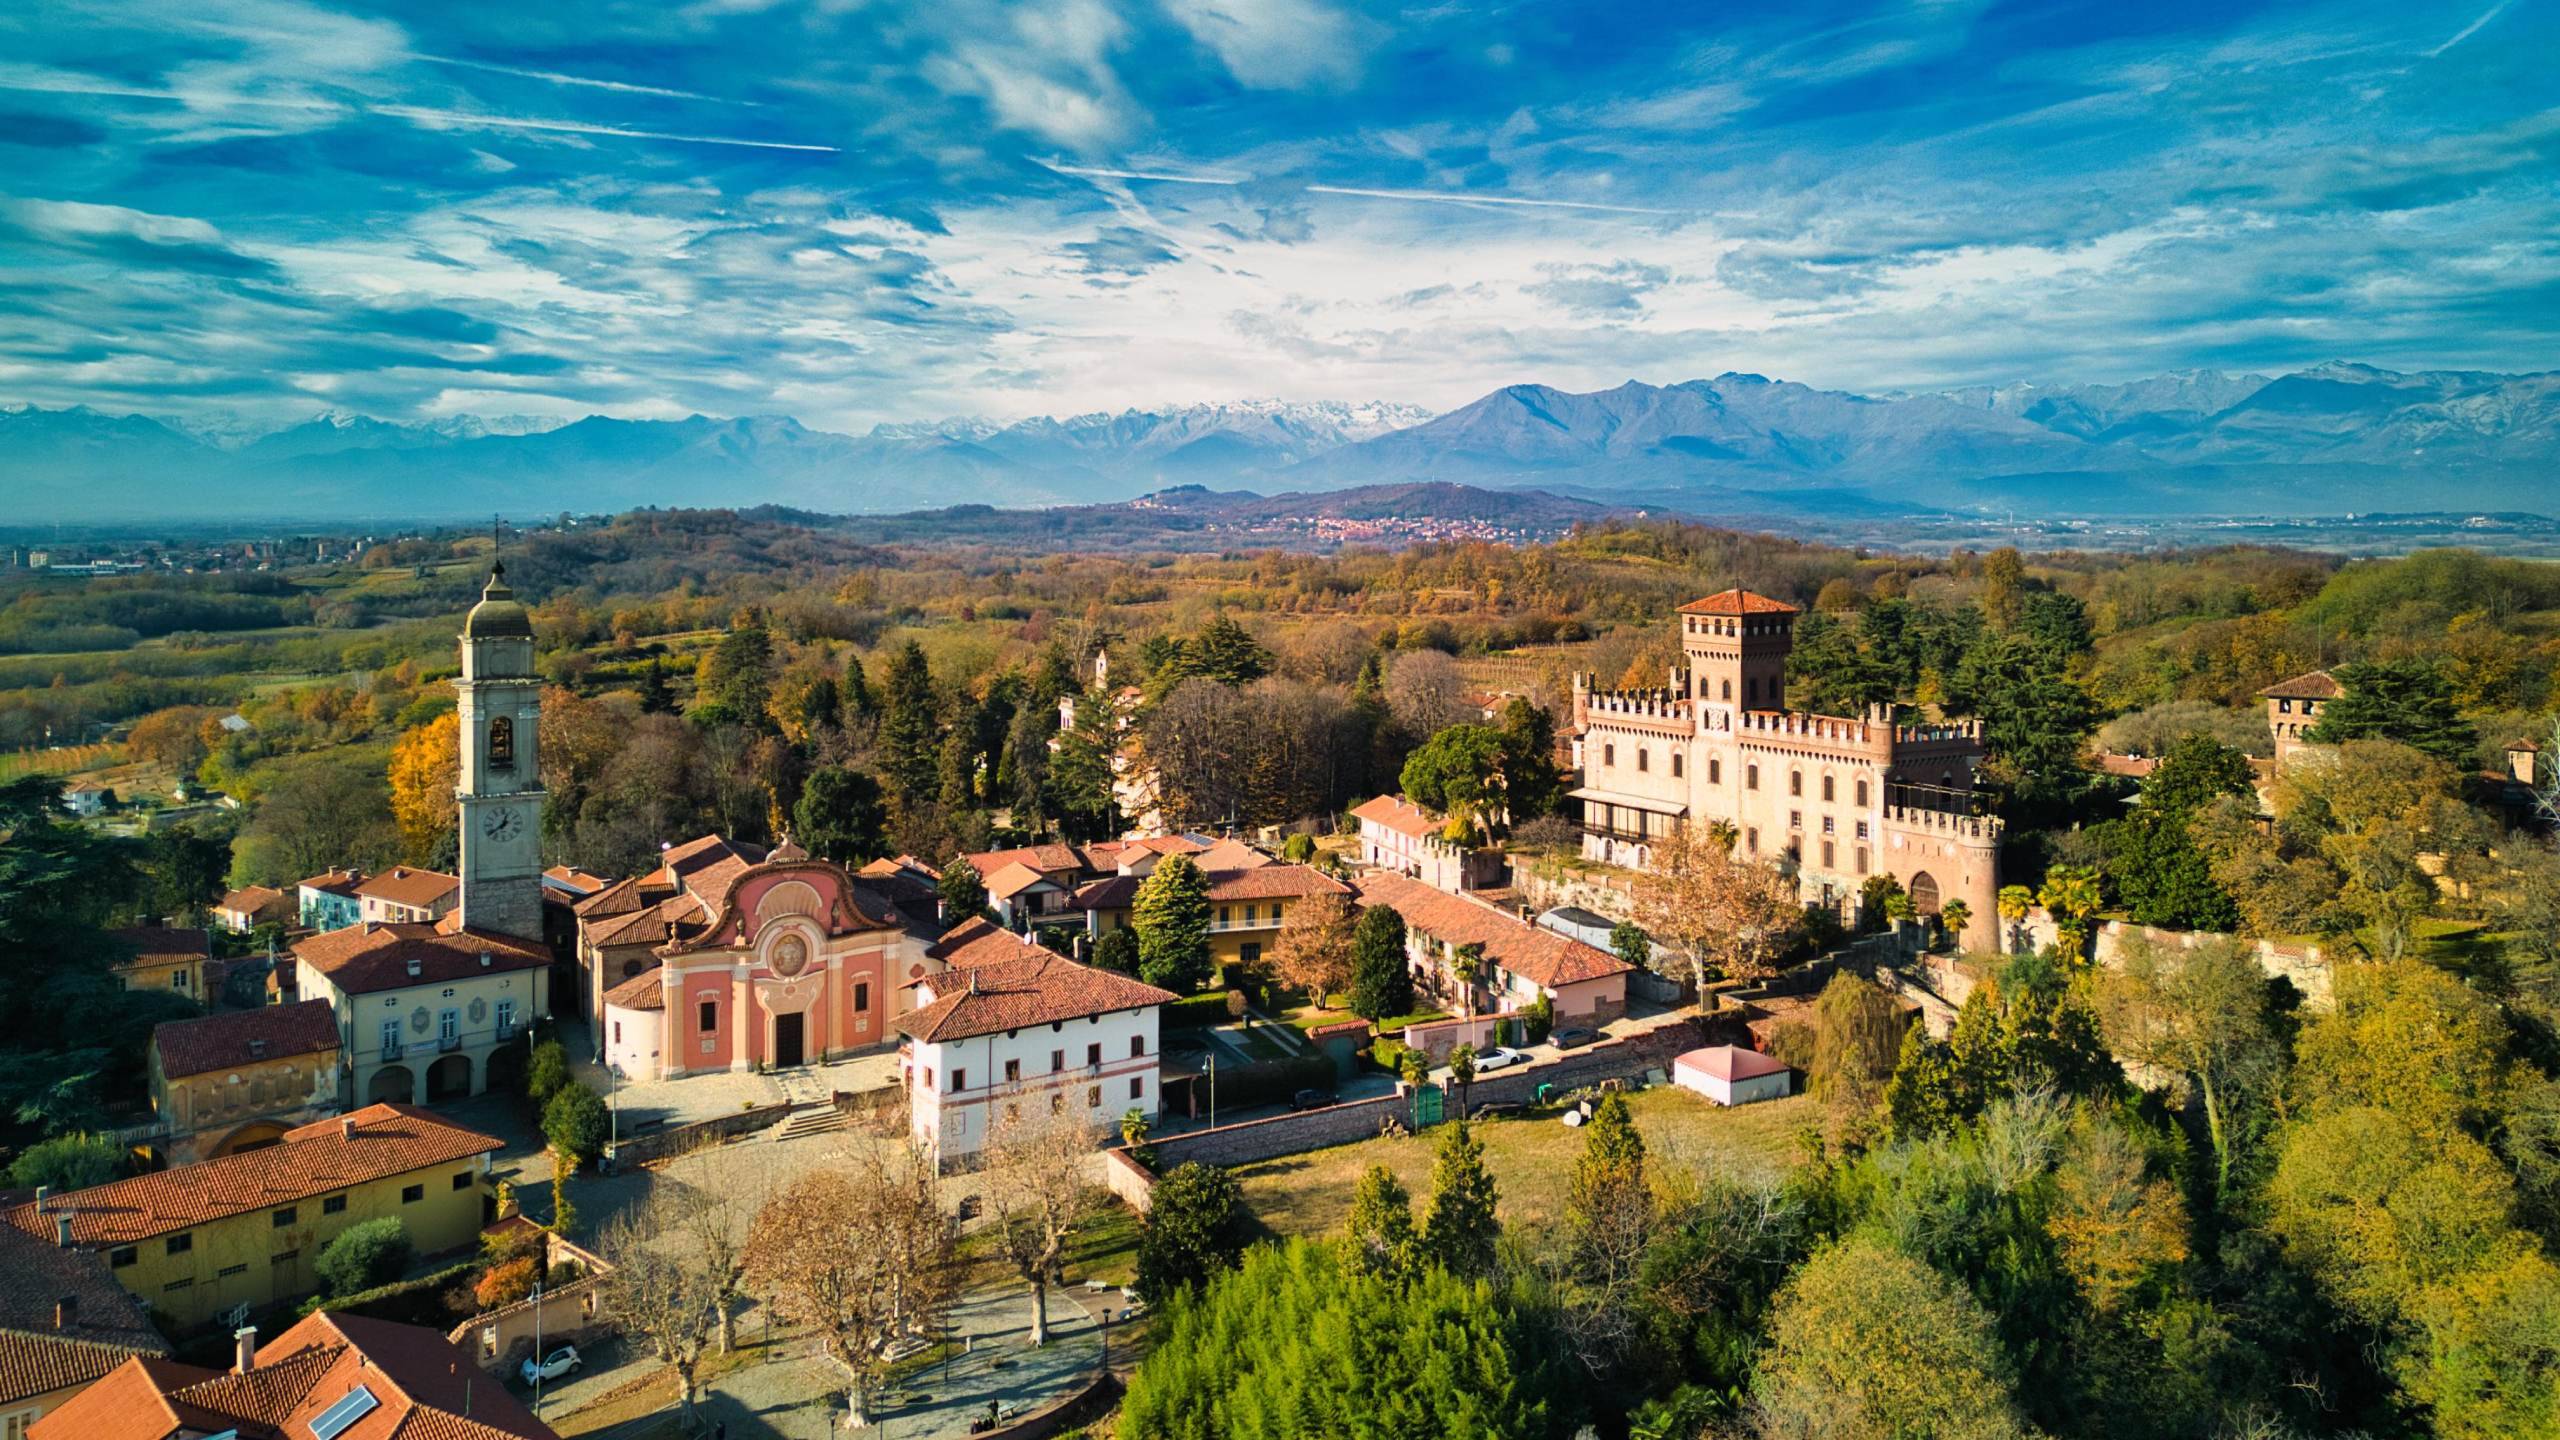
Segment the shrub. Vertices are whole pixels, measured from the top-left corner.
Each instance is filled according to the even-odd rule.
[[[492,1266],[484,1271],[473,1292],[474,1300],[481,1311],[494,1310],[527,1298],[531,1292],[535,1275],[535,1260],[529,1256]]]
[[[542,1115],[558,1090],[573,1082],[564,1046],[555,1039],[534,1046],[524,1077],[524,1093],[534,1114]]]
[[[330,1296],[349,1296],[389,1284],[406,1269],[414,1253],[412,1245],[400,1221],[390,1216],[357,1224],[340,1233],[322,1251],[314,1265],[315,1272]]]
[[[24,1190],[46,1185],[57,1192],[88,1188],[123,1177],[127,1169],[124,1149],[108,1136],[82,1133],[61,1135],[32,1145],[18,1156],[8,1171],[10,1185]]]
[[[553,1150],[580,1167],[590,1164],[603,1150],[610,1122],[605,1102],[583,1083],[572,1082],[554,1094],[543,1113],[542,1129]]]

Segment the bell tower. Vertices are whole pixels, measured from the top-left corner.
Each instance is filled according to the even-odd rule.
[[[539,943],[543,938],[539,837],[543,793],[538,766],[539,679],[534,670],[534,638],[529,614],[506,584],[503,562],[495,563],[480,602],[469,612],[460,641],[462,673],[456,682],[461,753],[458,780],[460,887],[459,916],[462,926]]]
[[[1785,709],[1786,669],[1798,607],[1735,587],[1681,607],[1683,653],[1688,663],[1690,694],[1702,710],[1713,705],[1741,711]]]

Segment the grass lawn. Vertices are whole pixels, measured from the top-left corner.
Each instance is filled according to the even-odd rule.
[[[1811,1101],[1804,1096],[1724,1110],[1687,1091],[1662,1086],[1629,1096],[1630,1107],[1654,1157],[1703,1174],[1773,1175],[1799,1163],[1798,1133],[1816,1120]],[[1360,1176],[1373,1164],[1386,1164],[1419,1200],[1427,1192],[1437,1133],[1415,1137],[1373,1140],[1243,1166],[1234,1172],[1257,1219],[1275,1236],[1322,1236],[1336,1231],[1347,1215]],[[1500,1214],[1508,1224],[1539,1223],[1560,1217],[1574,1161],[1583,1153],[1584,1132],[1562,1125],[1552,1113],[1480,1122],[1480,1132],[1500,1196]]]

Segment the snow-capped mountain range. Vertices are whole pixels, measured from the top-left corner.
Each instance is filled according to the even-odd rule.
[[[2342,361],[2275,376],[2194,370],[2118,384],[2033,383],[1935,392],[1855,394],[1748,374],[1576,393],[1536,384],[1510,385],[1445,414],[1381,402],[1244,402],[1000,422],[965,417],[838,435],[775,416],[642,420],[456,416],[409,423],[335,412],[265,434],[229,421],[181,423],[75,408],[0,407],[0,498],[19,519],[44,520],[223,517],[403,518],[773,503],[834,512],[905,510],[971,502],[1023,506],[1120,500],[1175,485],[1303,491],[1413,482],[1522,487],[1727,516],[1972,508],[2050,514],[2303,514],[2376,509],[2554,509],[2560,475],[2560,373],[2394,372]]]

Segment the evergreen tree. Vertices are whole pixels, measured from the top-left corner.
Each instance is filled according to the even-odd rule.
[[[2346,693],[2322,705],[2319,720],[2304,738],[2316,743],[2337,744],[2359,739],[2380,739],[2398,742],[2460,768],[2469,770],[2478,741],[2477,731],[2460,715],[2443,668],[2431,661],[2413,659],[2344,664],[2334,674]]]
[[[1354,929],[1351,1010],[1369,1021],[1411,1013],[1414,1001],[1411,972],[1408,966],[1406,926],[1400,914],[1388,905],[1373,905],[1364,910]]]
[[[1237,622],[1222,614],[1215,617],[1185,645],[1175,665],[1183,678],[1206,678],[1231,686],[1241,686],[1272,672],[1274,656]]]
[[[1609,938],[1610,950],[1619,960],[1639,970],[1649,971],[1654,967],[1650,938],[1641,927],[1630,921],[1622,921],[1613,926]]]
[[[1239,1188],[1231,1173],[1220,1167],[1191,1162],[1177,1166],[1154,1186],[1142,1225],[1135,1259],[1137,1293],[1150,1307],[1163,1307],[1177,1290],[1204,1284],[1213,1274],[1236,1266],[1250,1240],[1250,1225]]]
[[[893,654],[886,671],[877,741],[880,771],[894,800],[911,811],[933,800],[941,746],[939,712],[928,664],[920,646],[911,640]]]
[[[1094,944],[1091,962],[1100,969],[1133,976],[1138,972],[1138,942],[1134,932],[1125,926],[1105,931]]]
[[[1362,1174],[1345,1227],[1345,1264],[1366,1273],[1398,1277],[1409,1274],[1418,1261],[1417,1238],[1409,1194],[1393,1172],[1383,1164],[1373,1164]]]
[[[857,655],[845,665],[842,680],[838,686],[840,725],[849,728],[873,717],[877,709],[877,701],[871,689],[865,666]]]
[[[2240,923],[2237,908],[2228,892],[2214,879],[2210,859],[2195,842],[2191,826],[2197,811],[2219,795],[2249,795],[2253,777],[2245,755],[2204,735],[2191,734],[2176,741],[2142,786],[2140,803],[2127,818],[2098,827],[2095,833],[2106,859],[2106,876],[2138,922],[2184,929],[2230,931]]]
[[[1132,905],[1132,926],[1137,936],[1140,976],[1148,983],[1183,994],[1196,990],[1211,979],[1208,941],[1211,919],[1207,876],[1188,855],[1165,856],[1139,886]]]
[[[1567,1221],[1582,1235],[1582,1249],[1616,1249],[1641,1242],[1652,1221],[1652,1200],[1646,1165],[1647,1151],[1622,1094],[1611,1091],[1602,1097],[1585,1129],[1585,1147],[1571,1178],[1566,1204]]]
[[[880,784],[867,773],[839,766],[826,766],[809,774],[793,811],[793,839],[812,854],[854,867],[885,852],[884,835],[887,817]]]
[[[697,676],[695,720],[703,725],[734,724],[761,731],[774,728],[768,709],[773,681],[773,654],[771,637],[762,624],[750,620],[732,628],[703,660]]]
[[[1045,705],[1026,703],[1016,709],[1005,734],[998,776],[1001,788],[998,797],[1012,808],[1014,826],[1035,832],[1042,828],[1048,812],[1046,792],[1050,760],[1049,741],[1056,732],[1055,701]]]
[[[1563,774],[1555,762],[1555,728],[1553,716],[1543,707],[1516,696],[1505,707],[1500,721],[1502,790],[1508,825],[1513,825],[1554,813],[1564,798]]]
[[[642,675],[639,691],[640,708],[643,714],[674,714],[677,707],[662,657],[653,656]]]
[[[1468,1278],[1492,1273],[1499,1231],[1496,1183],[1484,1163],[1483,1145],[1463,1119],[1446,1126],[1434,1164],[1430,1191],[1421,1230],[1420,1248],[1431,1263]]]
[[[972,862],[965,857],[956,857],[942,867],[937,886],[946,921],[957,923],[978,916],[986,910],[988,897],[983,880]]]

